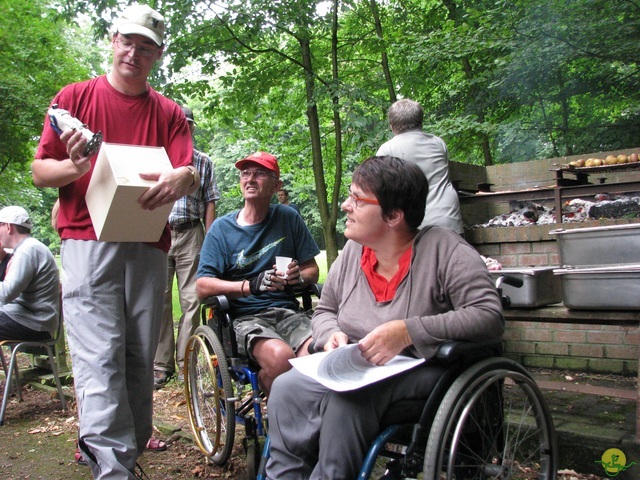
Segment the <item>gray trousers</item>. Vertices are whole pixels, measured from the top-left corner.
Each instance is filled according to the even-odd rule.
[[[269,479],[286,480],[320,479],[331,480],[351,480],[357,477],[369,446],[384,426],[382,420],[386,416],[391,405],[403,402],[402,414],[412,410],[418,412],[442,373],[443,368],[422,366],[358,390],[347,392],[334,392],[293,369],[276,378],[268,400],[269,434],[271,441],[271,452],[266,472]]]
[[[200,225],[183,231],[171,231],[172,244],[167,257],[168,266],[167,283],[165,294],[164,309],[159,341],[154,362],[154,369],[174,373],[177,364],[178,369],[182,370],[187,342],[200,323],[200,304],[196,291],[196,277],[198,266],[198,258],[204,239],[204,228]],[[174,275],[177,282],[181,312],[179,322],[177,339],[174,335],[173,302],[173,287]]]
[[[79,443],[95,479],[133,479],[132,471],[152,432],[153,386],[153,358],[157,344],[166,280],[166,254],[160,250],[142,243],[111,243],[77,240],[64,240],[61,247],[64,319],[71,355],[80,426]]]

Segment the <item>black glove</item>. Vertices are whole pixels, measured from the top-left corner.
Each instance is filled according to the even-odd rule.
[[[272,284],[271,277],[275,275],[275,269],[272,269],[264,271],[255,277],[249,280],[250,291],[252,295],[259,295],[267,291]]]

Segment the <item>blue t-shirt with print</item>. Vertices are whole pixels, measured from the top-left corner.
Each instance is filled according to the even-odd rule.
[[[213,277],[231,281],[239,281],[252,278],[264,271],[273,268],[276,256],[287,256],[297,260],[301,264],[312,259],[321,252],[300,215],[292,209],[286,206],[275,204],[270,206],[269,213],[265,220],[258,224],[246,226],[239,225],[236,220],[239,212],[236,211],[216,219],[207,233],[201,251],[197,277]],[[296,310],[300,306],[294,294],[285,292],[266,292],[262,294],[230,300],[233,316],[256,314],[270,307],[288,308]]]

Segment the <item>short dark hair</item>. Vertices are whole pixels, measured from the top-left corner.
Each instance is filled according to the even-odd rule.
[[[289,191],[286,189],[282,188],[278,190],[278,192],[282,192],[287,196],[289,196]]]
[[[414,100],[408,99],[401,99],[392,104],[388,112],[388,118],[391,129],[396,134],[398,134],[408,130],[417,129],[422,129],[423,124],[424,112],[420,104]]]
[[[387,156],[376,156],[368,158],[354,170],[352,181],[364,189],[372,193],[380,203],[383,217],[387,217],[395,210],[401,210],[404,214],[405,220],[410,229],[417,230],[421,224],[424,217],[428,188],[428,182],[424,174],[417,165],[395,157]]]

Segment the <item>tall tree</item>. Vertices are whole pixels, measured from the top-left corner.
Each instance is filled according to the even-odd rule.
[[[303,95],[288,92],[298,99],[297,111],[305,114],[317,205],[329,265],[337,256],[336,229],[342,170],[341,135],[337,49],[337,1],[333,6],[333,15],[327,16],[316,12],[316,3],[304,1],[275,4],[258,0],[250,2],[229,2],[223,8],[208,6],[207,14],[200,16],[202,23],[193,32],[186,21],[183,25],[186,34],[175,40],[176,48],[189,52],[192,57],[198,56],[204,72],[216,74],[222,57],[235,67],[231,72],[220,74],[222,84],[231,87],[245,99],[248,91],[252,91],[254,100],[267,96],[284,83],[301,89]],[[323,141],[325,127],[320,110],[329,106],[333,123],[331,167],[326,166],[327,143]],[[323,56],[313,50],[318,34],[326,41],[325,25],[332,33],[330,43],[331,68],[327,69]],[[259,101],[245,108],[245,112],[253,110],[265,114]],[[329,172],[333,172],[332,189],[328,190],[327,179]],[[280,107],[270,104],[271,112],[281,112]],[[275,115],[268,119],[274,123],[279,123]],[[273,140],[264,138],[261,144],[266,145]],[[189,15],[199,15],[195,7]],[[214,56],[207,54],[212,50],[218,53]],[[200,35],[206,35],[206,43]],[[204,8],[201,2],[197,9]],[[282,126],[285,133],[288,127]]]
[[[43,0],[0,0],[0,61],[0,204],[19,204],[29,209],[36,223],[34,235],[48,244],[57,244],[57,236],[50,228],[50,210],[58,192],[37,190],[33,185],[30,172],[30,166],[37,140],[42,130],[42,123],[49,103],[58,89],[70,82],[87,78],[97,60],[95,48],[77,43],[77,39],[82,36],[81,30],[65,22],[58,13]]]

